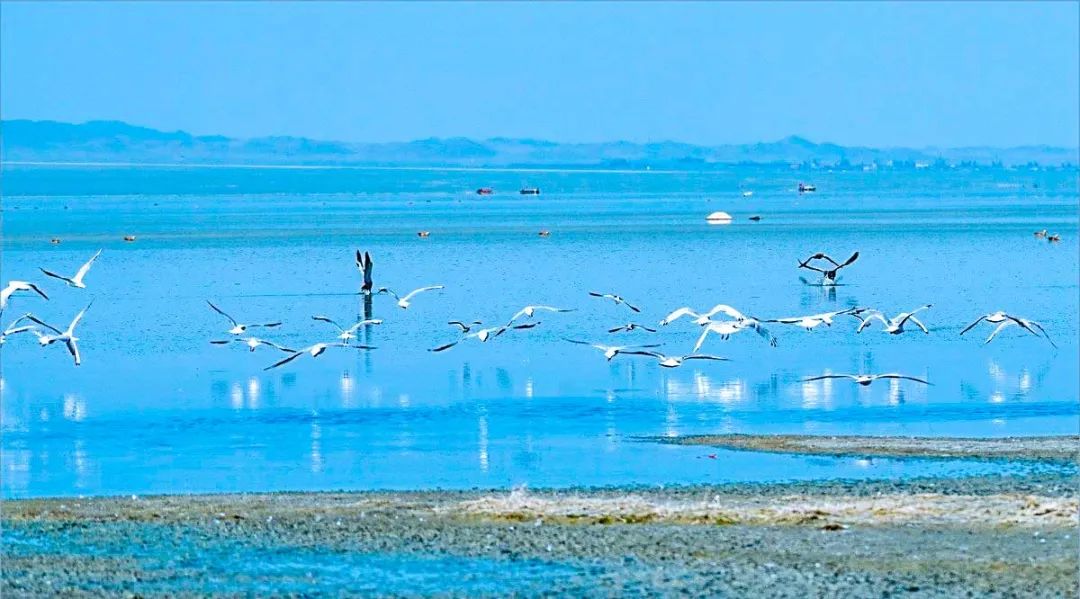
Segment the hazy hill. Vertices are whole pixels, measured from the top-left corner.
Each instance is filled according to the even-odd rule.
[[[905,163],[964,162],[1016,164],[1038,163],[1044,165],[1078,164],[1078,149],[1046,146],[938,148],[885,148],[853,147],[814,142],[794,135],[774,142],[704,146],[669,141],[642,143],[619,141],[600,143],[562,143],[532,139],[496,138],[477,140],[462,138],[434,138],[392,143],[360,143],[280,136],[239,139],[217,135],[197,136],[181,131],[167,132],[117,121],[94,121],[78,124],[51,121],[7,120],[0,122],[0,157],[5,161],[250,164],[346,164],[470,166],[618,166],[698,169],[725,163],[816,163],[824,165]]]

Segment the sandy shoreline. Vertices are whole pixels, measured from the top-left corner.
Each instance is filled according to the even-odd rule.
[[[999,438],[837,436],[793,435],[753,435],[729,434],[725,435],[700,435],[676,437],[651,437],[644,440],[683,445],[701,445],[726,449],[841,456],[995,459],[1004,459],[1072,463],[1080,462],[1080,436],[1015,437]]]
[[[545,563],[516,578],[523,587],[465,586],[468,575],[437,582],[442,593],[453,596],[568,594],[591,596],[630,592],[651,593],[732,594],[881,596],[885,591],[947,596],[970,591],[982,595],[1054,596],[1075,595],[1080,501],[1076,471],[1013,477],[724,485],[676,488],[415,492],[292,493],[5,501],[3,506],[4,550],[3,596],[33,596],[48,592],[91,594],[89,590],[140,593],[241,592],[257,583],[284,590],[296,582],[300,594],[427,594],[405,575],[363,589],[315,567],[322,555],[344,563],[374,555],[417,561],[439,556],[476,560],[499,569]],[[315,574],[299,583],[281,573],[298,563]],[[221,554],[260,555],[225,567]],[[214,588],[190,586],[211,579]]]

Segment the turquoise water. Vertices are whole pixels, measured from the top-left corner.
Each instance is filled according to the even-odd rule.
[[[640,442],[638,436],[733,432],[1005,436],[1078,432],[1078,201],[1076,172],[1012,171],[813,172],[742,166],[709,173],[325,169],[3,168],[3,278],[42,281],[51,301],[17,294],[3,316],[3,325],[29,309],[49,322],[65,323],[92,298],[95,302],[78,330],[84,363],[76,369],[60,345],[43,349],[28,335],[10,337],[2,351],[2,492],[4,497],[217,491],[660,484],[846,477],[883,477],[1021,470],[1026,466],[925,460],[862,460],[713,451]],[[652,325],[677,306],[708,307],[723,301],[760,317],[795,316],[860,305],[895,313],[932,302],[923,320],[932,332],[889,336],[873,328],[857,336],[851,318],[813,332],[773,325],[775,349],[750,333],[708,341],[704,350],[731,358],[664,370],[646,357],[619,357],[608,364],[598,352],[562,340],[664,344],[664,352],[689,353],[698,332],[685,320],[657,332],[606,333],[631,319]],[[361,333],[374,351],[340,350],[263,372],[280,354],[209,344],[223,337],[227,322],[205,306],[207,298],[244,321],[284,320],[264,336],[289,346],[332,340],[332,330],[310,318],[322,313],[344,321],[368,313],[386,321]],[[538,315],[539,327],[436,354],[425,351],[457,337],[447,319],[480,319],[494,326],[532,302],[575,308],[575,313]],[[372,252],[376,284],[404,290],[439,283],[446,289],[419,296],[406,312],[384,295],[364,306],[352,254],[357,247]],[[1011,330],[984,347],[989,324],[962,338],[957,333],[977,316],[1000,308],[1041,321],[1059,346]],[[802,285],[796,261],[818,250],[845,257],[857,249],[862,256],[833,290]],[[841,381],[802,383],[801,379],[826,372],[901,372],[930,379],[933,387],[883,381],[865,389]],[[71,273],[98,248],[105,248],[80,291],[41,277],[38,266]],[[617,292],[643,308],[641,316],[586,295],[589,290]],[[721,209],[736,217],[730,226],[707,225],[704,216]],[[1043,227],[1063,235],[1058,245],[1032,236]],[[793,191],[799,181],[815,182],[820,193],[801,196]],[[544,189],[538,198],[514,193],[525,184]],[[479,186],[496,187],[495,197],[475,196]]]

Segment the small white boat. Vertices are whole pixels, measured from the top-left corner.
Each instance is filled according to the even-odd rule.
[[[732,222],[733,218],[729,213],[722,211],[717,211],[708,215],[706,219],[709,224],[728,224]]]
[[[798,186],[798,193],[807,193],[816,192],[816,186],[809,184],[805,184],[800,182]]]

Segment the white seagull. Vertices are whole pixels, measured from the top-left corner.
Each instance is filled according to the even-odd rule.
[[[981,316],[961,331],[960,335],[963,335],[984,320],[992,324],[997,324],[997,326],[984,343],[988,343],[1000,333],[1003,329],[1013,325],[1019,326],[1033,335],[1044,337],[1053,347],[1057,347],[1040,323],[1032,320],[1010,315],[1003,311],[997,311],[992,313]]]
[[[0,310],[5,309],[9,299],[13,293],[20,291],[33,291],[48,301],[48,296],[38,287],[34,284],[29,282],[16,280],[10,280],[5,288],[0,291]]]
[[[433,290],[443,289],[444,285],[434,285],[420,288],[412,291],[404,296],[400,296],[395,292],[385,287],[380,288],[377,293],[381,294],[386,293],[394,297],[397,301],[397,305],[403,309],[407,309],[410,305],[410,299],[420,293]]]
[[[338,338],[347,343],[356,338],[356,332],[361,326],[374,325],[378,325],[383,323],[383,319],[365,319],[359,321],[347,328],[341,325],[335,321],[325,316],[320,315],[312,316],[312,320],[326,322],[332,325],[338,329],[340,333]]]
[[[667,315],[659,324],[665,326],[685,316],[693,317],[695,324],[704,326],[710,322],[712,317],[719,313],[723,313],[728,316],[738,321],[751,320],[756,320],[747,316],[738,310],[728,305],[722,304],[718,304],[709,310],[703,313],[699,313],[688,307],[679,308]]]
[[[537,310],[542,310],[557,313],[570,312],[575,310],[542,305],[529,305],[520,310],[511,318],[507,324],[507,327],[522,317],[532,318]]]
[[[628,332],[640,329],[652,333],[658,332],[657,330],[643,325],[630,322],[630,323],[612,328],[607,331],[610,333],[615,333],[624,331]]]
[[[665,326],[685,316],[690,316],[695,318],[695,320],[701,318],[702,315],[687,307],[682,307],[673,311],[659,322],[659,326]]]
[[[929,332],[926,326],[913,315],[923,310],[929,309],[932,305],[927,304],[909,312],[903,312],[898,314],[893,318],[889,319],[881,312],[877,310],[869,310],[852,313],[862,321],[855,333],[861,333],[862,330],[867,327],[875,320],[880,321],[885,327],[885,332],[890,334],[897,335],[906,332],[905,324],[909,321],[918,326],[924,333],[928,334]],[[866,314],[865,318],[860,314]]]
[[[764,320],[763,322],[771,322],[796,325],[800,326],[810,331],[822,324],[830,327],[834,318],[840,315],[850,314],[855,310],[850,308],[845,310],[817,314],[813,315]]]
[[[81,266],[73,277],[66,277],[39,267],[40,270],[46,275],[66,282],[69,286],[77,288],[87,288],[83,281],[84,278],[95,261],[103,251],[99,249],[86,263]]]
[[[462,321],[450,321],[446,324],[458,327],[463,334],[471,331],[473,327],[482,324],[482,321],[476,320],[469,323]]]
[[[563,340],[576,344],[589,346],[601,350],[606,359],[610,361],[616,356],[622,353],[642,353],[635,350],[638,350],[660,347],[660,344],[635,345],[631,346],[611,346],[570,339]],[[653,355],[649,352],[644,352],[650,355]]]
[[[257,327],[270,328],[280,326],[282,322],[277,322],[258,324],[245,324],[239,323],[232,317],[220,309],[207,299],[208,305],[216,312],[227,318],[232,323],[233,327],[226,332],[233,335],[241,335],[248,329]]]
[[[639,308],[629,303],[619,295],[607,293],[601,293],[590,291],[589,294],[590,296],[612,300],[616,305],[621,304],[625,305],[633,311],[637,313],[642,312]]]
[[[698,359],[702,360],[727,361],[730,359],[712,355],[700,354],[694,354],[682,356],[668,356],[658,352],[638,351],[624,351],[625,354],[642,355],[652,356],[658,359],[658,363],[661,367],[670,368],[676,368],[682,366],[685,361]]]
[[[281,346],[273,342],[255,337],[245,337],[243,338],[235,337],[227,340],[211,340],[210,343],[221,345],[232,343],[241,343],[247,346],[250,352],[254,352],[259,346],[263,345],[274,348],[281,351],[294,354],[297,350]]]
[[[365,251],[362,255],[359,250],[356,250],[356,265],[362,276],[362,283],[361,292],[366,295],[371,295],[373,286],[372,275],[373,263],[369,253]]]
[[[726,340],[732,335],[747,329],[753,330],[769,342],[774,348],[777,344],[777,339],[772,335],[755,319],[748,319],[743,320],[729,321],[709,321],[703,327],[702,333],[695,344],[692,352],[697,352],[701,347],[709,334],[712,333],[719,335],[722,340]]]
[[[31,331],[36,332],[36,328],[32,325],[25,325],[19,326],[22,321],[29,320],[32,315],[28,313],[11,322],[6,329],[0,332],[0,347],[4,344],[8,336],[24,332]]]
[[[875,381],[881,379],[900,379],[913,381],[928,385],[932,385],[928,381],[919,378],[903,375],[896,373],[888,373],[886,374],[863,374],[859,375],[853,374],[830,374],[817,376],[803,379],[803,382],[808,382],[827,379],[832,379],[847,378],[860,385],[865,386],[869,386]]]
[[[289,356],[263,369],[268,370],[281,366],[294,360],[304,354],[309,354],[312,358],[316,358],[326,351],[329,347],[342,347],[363,350],[370,350],[376,348],[372,346],[362,345],[351,345],[344,343],[336,342],[338,343],[318,343],[303,349],[296,351]]]
[[[77,342],[79,339],[74,334],[75,328],[93,302],[91,302],[77,314],[68,326],[66,330],[62,331],[44,322],[32,315],[26,315],[28,319],[54,332],[55,335],[37,333],[39,342],[43,346],[50,345],[58,341],[63,341],[74,359],[75,366],[81,365],[81,358]]]
[[[540,321],[514,325],[510,325],[480,329],[474,333],[464,335],[456,341],[427,350],[431,352],[442,352],[470,338],[476,338],[482,343],[486,342],[499,336],[508,330],[521,330],[533,328],[539,325]]]

